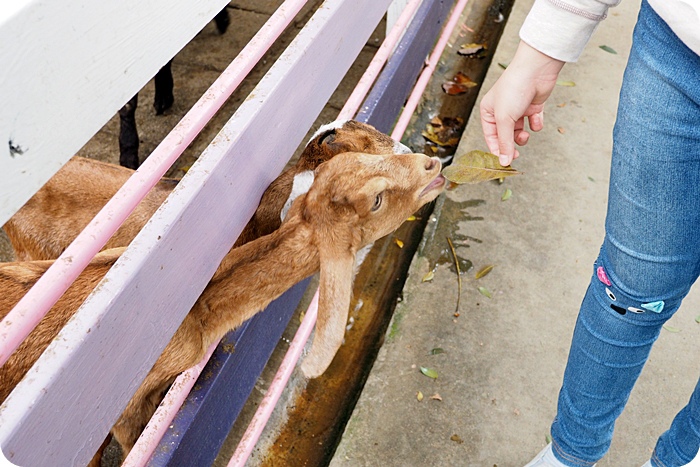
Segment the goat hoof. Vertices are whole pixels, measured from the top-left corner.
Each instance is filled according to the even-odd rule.
[[[217,29],[220,34],[224,34],[227,30],[227,29],[230,24],[230,18],[228,10],[225,8],[216,15],[214,19],[216,24]]]

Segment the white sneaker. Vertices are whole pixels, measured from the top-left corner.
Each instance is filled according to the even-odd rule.
[[[558,460],[554,455],[552,449],[552,445],[550,442],[538,455],[527,464],[523,467],[568,467]]]

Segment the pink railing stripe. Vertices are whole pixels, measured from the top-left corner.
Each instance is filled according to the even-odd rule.
[[[287,384],[293,370],[300,357],[302,349],[309,338],[316,321],[318,306],[318,289],[312,301],[279,369],[268,390],[229,463],[227,467],[243,467],[250,455],[270,417],[274,408]],[[453,11],[429,60],[431,64],[422,73],[408,101],[414,101],[411,106],[407,103],[399,119],[402,125],[397,124],[391,136],[395,140],[400,141],[411,117],[433,71],[466,5],[469,0],[459,0]]]
[[[4,364],[10,356],[63,294],[149,191],[161,178],[233,92],[301,9],[308,0],[286,0],[275,12],[226,69],[132,176],[11,311],[0,323],[0,365]]]
[[[451,35],[458,22],[462,12],[467,4],[468,0],[459,0],[455,6],[451,15],[433,51],[430,56],[427,64],[418,79],[415,87],[405,105],[403,111],[392,132],[391,136],[396,140],[400,140],[407,127],[425,89],[448,42]]]
[[[385,38],[382,44],[340,112],[338,116],[338,120],[349,119],[355,116],[364,99],[378,76],[402,35],[407,25],[423,0],[412,0],[404,9],[389,33]]]
[[[217,346],[216,342],[209,347],[206,354],[199,363],[179,375],[174,382],[122,465],[122,467],[142,467],[146,465],[174,418],[177,412],[184,402]]]
[[[229,462],[227,467],[240,467],[244,466],[268,421],[303,351],[305,345],[314,327],[317,317],[319,294],[318,289],[312,300],[289,348],[278,370],[243,437]]]

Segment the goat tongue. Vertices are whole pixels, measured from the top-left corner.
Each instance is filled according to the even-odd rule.
[[[442,185],[444,185],[445,181],[446,180],[442,174],[440,174],[428,184],[421,193],[420,196],[422,196],[433,189],[438,187]]]

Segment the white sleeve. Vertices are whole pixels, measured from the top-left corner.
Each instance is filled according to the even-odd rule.
[[[567,62],[576,62],[600,21],[606,18],[608,9],[618,4],[620,0],[536,0],[520,31],[520,38],[526,43],[541,52],[553,58]]]

